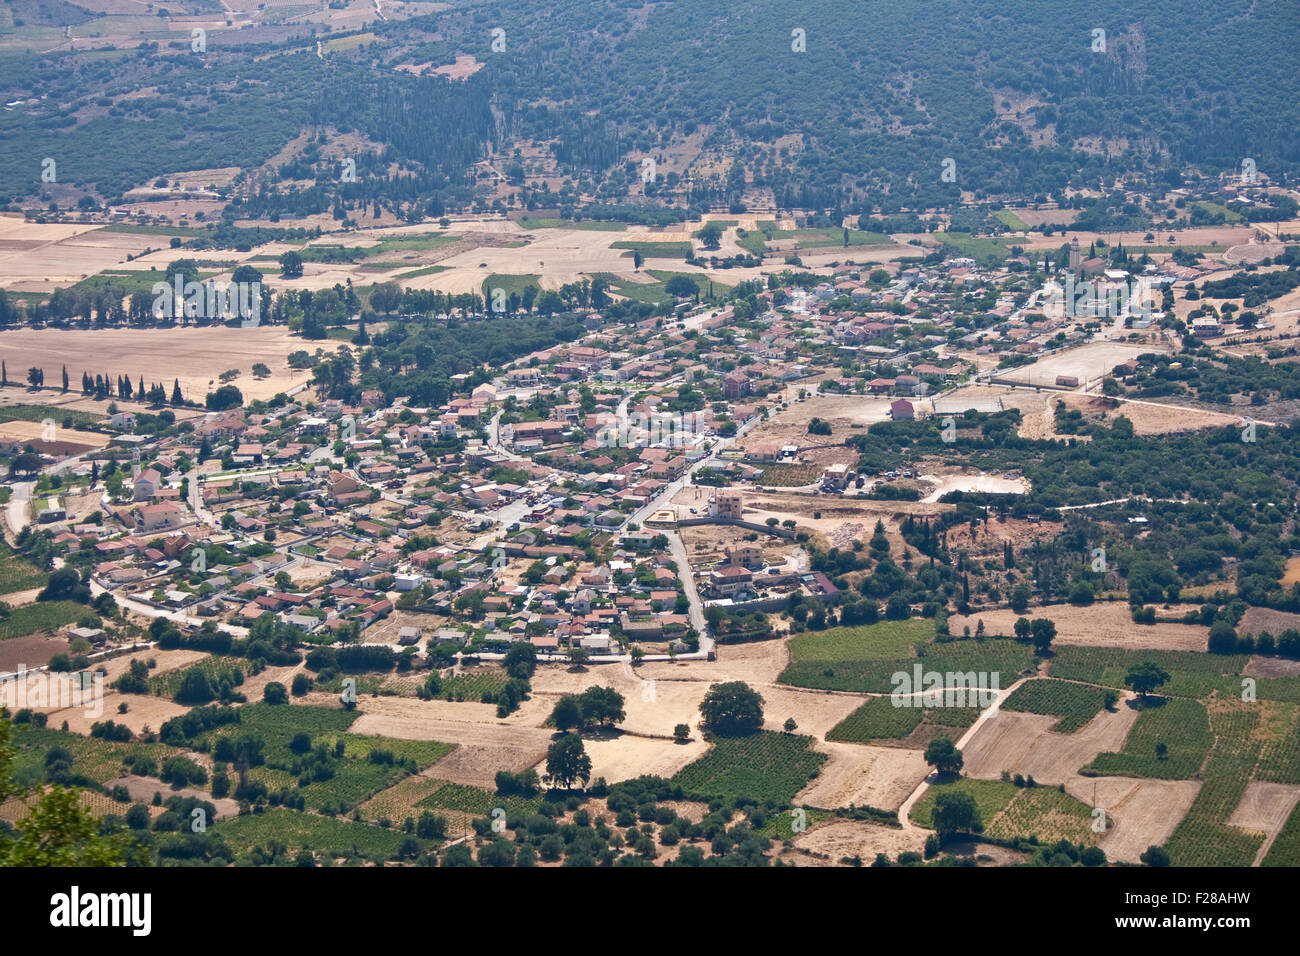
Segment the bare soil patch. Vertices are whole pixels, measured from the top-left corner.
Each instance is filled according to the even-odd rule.
[[[1022,615],[1007,608],[975,612],[967,616],[953,615],[949,620],[950,631],[960,634],[967,625],[975,633],[979,621],[983,621],[986,635],[1013,636],[1015,620],[1023,615],[1032,619],[1040,617],[1052,620],[1057,626],[1056,644],[1163,650],[1187,650],[1206,651],[1208,643],[1208,627],[1175,623],[1159,623],[1152,625],[1139,625],[1132,622],[1129,606],[1122,602],[1100,602],[1089,606],[1057,605],[1032,609]],[[1162,616],[1180,616],[1184,608],[1157,608],[1157,613]]]
[[[929,768],[924,760],[923,751],[819,741],[817,749],[830,754],[830,759],[823,765],[819,774],[796,798],[796,803],[819,808],[832,809],[853,806],[868,806],[885,810],[896,810],[927,775]]]

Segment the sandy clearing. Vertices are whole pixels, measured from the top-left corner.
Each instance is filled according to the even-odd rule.
[[[1139,862],[1140,855],[1151,845],[1164,845],[1187,813],[1201,786],[1201,781],[1169,781],[1122,777],[1076,778],[1066,781],[1066,793],[1091,806],[1095,787],[1096,799],[1095,806],[1105,810],[1110,827],[1098,844],[1110,859],[1133,863]]]
[[[1120,647],[1140,649],[1206,651],[1208,643],[1208,627],[1175,623],[1159,623],[1152,625],[1137,625],[1132,621],[1129,606],[1123,602],[1097,602],[1090,606],[1056,605],[1034,608],[1022,616],[1008,608],[974,612],[968,616],[954,615],[948,620],[952,633],[961,633],[967,625],[973,634],[982,619],[987,635],[1013,635],[1015,622],[1020,616],[1051,619],[1057,626],[1055,643],[1065,645]],[[1157,607],[1158,616],[1177,617],[1192,607]]]
[[[631,779],[644,774],[650,774],[670,778],[688,764],[704,755],[709,749],[709,745],[698,737],[685,744],[678,744],[670,740],[649,739],[624,734],[607,740],[585,739],[585,747],[592,761],[592,780],[602,776],[610,783]]]
[[[1058,376],[1074,376],[1081,384],[1109,374],[1115,366],[1142,353],[1163,350],[1149,345],[1136,345],[1119,342],[1094,342],[1047,356],[1033,363],[1001,373],[998,379],[1031,385],[1054,385]]]
[[[830,758],[822,767],[818,777],[802,790],[795,800],[797,804],[827,809],[855,806],[869,806],[884,810],[897,810],[908,796],[925,778],[929,770],[921,751],[820,741],[816,749],[830,754]]]
[[[833,820],[813,827],[792,841],[796,848],[828,857],[825,861],[810,859],[798,853],[785,854],[782,859],[796,865],[832,865],[847,857],[858,857],[866,864],[871,863],[879,852],[894,858],[902,852],[920,852],[923,848],[928,831],[895,829],[861,821]]]
[[[1239,804],[1227,821],[1229,825],[1274,835],[1282,828],[1300,797],[1300,786],[1288,784],[1252,781],[1247,785]]]

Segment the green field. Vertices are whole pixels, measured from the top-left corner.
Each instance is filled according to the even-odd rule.
[[[1008,241],[984,237],[976,237],[967,232],[937,232],[933,234],[934,240],[957,249],[962,255],[974,259],[981,264],[993,262],[1000,263],[1009,256]]]
[[[16,751],[14,766],[14,778],[28,786],[38,783],[46,754],[55,746],[63,747],[73,755],[73,773],[104,785],[123,773],[125,758],[149,757],[160,764],[168,758],[182,753],[181,749],[160,743],[116,742],[63,731],[51,727],[39,728],[29,725],[14,725],[13,741]],[[115,715],[106,713],[99,719],[112,720]]]
[[[0,407],[0,422],[19,421],[42,421],[50,419],[60,426],[80,427],[105,421],[105,416],[88,412],[61,408],[57,406],[34,404],[17,404]]]
[[[520,227],[528,230],[537,229],[559,228],[596,231],[625,231],[627,227],[626,223],[609,220],[584,220],[576,221],[557,218],[540,218],[524,217],[519,220]]]
[[[1277,867],[1281,866],[1292,867],[1300,866],[1300,803],[1292,812],[1268,853],[1261,862],[1261,866],[1270,867]]]
[[[1018,231],[1025,231],[1028,227],[1026,223],[1010,209],[1002,209],[993,213],[994,218],[1001,222],[1010,229]]]
[[[440,786],[414,805],[419,808],[454,811],[477,817],[488,817],[498,806],[510,813],[536,811],[543,799],[539,796],[528,798],[517,796],[504,797],[479,788],[442,780]]]
[[[1002,709],[1007,710],[1057,716],[1062,718],[1052,729],[1060,733],[1072,733],[1089,723],[1104,706],[1104,691],[1095,687],[1056,680],[1039,680],[1026,681],[1003,702]]]
[[[397,274],[394,278],[396,280],[405,280],[415,278],[426,275],[436,274],[443,271],[447,271],[449,267],[441,265],[433,265]]]
[[[393,857],[406,836],[399,830],[278,808],[272,808],[260,813],[242,815],[217,822],[210,829],[238,853],[259,845],[265,847],[274,841],[293,849],[307,848],[341,856],[352,851],[367,856]],[[429,846],[429,841],[420,841],[422,845]]]
[[[150,694],[171,699],[178,693],[185,678],[192,671],[200,672],[206,675],[214,690],[223,678],[229,679],[232,685],[236,685],[236,671],[239,676],[239,682],[249,674],[249,663],[246,659],[213,655],[197,661],[190,665],[148,678],[147,684]]]
[[[1091,808],[1055,787],[1022,788],[1001,813],[986,823],[986,833],[992,837],[1009,840],[1024,837],[1037,837],[1040,843],[1052,843],[1065,838],[1072,843],[1090,845],[1096,843],[1101,836],[1092,830],[1093,818]]]
[[[44,631],[53,631],[65,625],[73,623],[88,610],[86,606],[72,601],[61,600],[36,603],[13,608],[8,617],[0,621],[0,641]],[[44,661],[31,661],[33,665],[47,663]]]
[[[691,255],[693,248],[691,242],[681,241],[676,242],[666,241],[615,241],[610,248],[639,252],[644,259],[666,258],[673,259],[684,259]]]
[[[1209,719],[1215,740],[1202,774],[1203,782],[1192,805],[1165,846],[1174,866],[1247,866],[1252,863],[1264,839],[1262,834],[1250,832],[1228,825],[1227,821],[1238,806],[1254,770],[1259,754],[1259,741],[1253,737],[1260,715],[1250,705],[1238,705],[1227,708],[1217,704]]]
[[[44,586],[48,579],[48,574],[42,571],[5,543],[0,540],[0,597],[17,592]]]
[[[645,270],[643,274],[649,274],[655,281],[646,283],[632,282],[607,273],[598,274],[609,282],[611,292],[632,300],[659,305],[671,305],[675,300],[665,289],[667,281],[676,275],[685,275],[697,284],[702,298],[709,294],[710,282],[707,276],[702,274],[682,273],[660,270]],[[715,296],[725,296],[732,287],[713,281],[712,286]]]
[[[964,792],[970,794],[976,803],[982,823],[986,826],[1018,796],[1021,790],[1010,783],[963,777],[951,781],[930,785],[912,808],[910,818],[919,825],[928,828],[933,828],[932,814],[938,794],[947,791]]]
[[[1171,675],[1171,681],[1157,690],[1160,695],[1183,697],[1206,698],[1215,690],[1232,695],[1240,695],[1241,681],[1233,678],[1240,673],[1248,659],[1245,655],[1214,655],[1202,652],[1186,651],[1129,650],[1116,648],[1064,645],[1055,647],[1049,670],[1050,676],[1125,689],[1124,677],[1130,667],[1151,660]]]
[[[681,786],[687,793],[709,798],[743,797],[764,802],[770,800],[781,806],[787,805],[818,771],[828,757],[811,749],[812,737],[763,731],[748,736],[716,738],[710,752],[685,767],[672,778],[671,783]]]
[[[539,275],[531,274],[512,275],[508,274],[491,274],[484,281],[482,285],[483,295],[490,309],[492,304],[493,289],[503,289],[507,301],[512,294],[517,294],[522,297],[526,288],[533,285],[540,292]]]
[[[919,745],[936,736],[946,735],[955,739],[979,717],[980,709],[976,707],[897,707],[889,697],[873,697],[835,726],[826,735],[827,740],[865,744],[874,742],[912,738],[908,743]],[[916,737],[912,736],[922,724],[924,733]]]
[[[825,631],[800,634],[790,639],[789,646],[794,662],[844,662],[868,660],[890,660],[912,656],[913,645],[927,643],[935,635],[932,622],[920,618],[901,621],[883,621],[868,625],[832,628]]]
[[[238,736],[252,732],[264,740],[266,761],[271,764],[289,761],[293,756],[289,748],[290,741],[299,732],[308,733],[314,743],[326,735],[343,733],[360,716],[359,711],[297,704],[277,705],[255,702],[240,708],[240,723],[228,724],[202,735],[201,739],[213,740],[218,736]]]
[[[1198,772],[1213,742],[1205,706],[1198,701],[1170,698],[1155,706],[1158,698],[1152,698],[1130,731],[1121,753],[1100,753],[1083,771],[1091,775],[1137,776],[1173,780],[1188,779]],[[1156,757],[1156,745],[1164,743],[1168,749],[1165,759]]]
[[[1033,662],[1033,651],[1028,645],[1011,640],[924,642],[933,631],[933,624],[922,619],[834,629],[800,635],[789,641],[793,661],[781,674],[778,681],[794,686],[865,693],[890,693],[899,687],[892,676],[901,672],[911,677],[918,663],[926,673],[937,672],[944,675],[944,685],[949,685],[948,674],[989,674],[989,685],[996,674],[999,686],[1007,686]],[[917,657],[908,653],[917,644]]]

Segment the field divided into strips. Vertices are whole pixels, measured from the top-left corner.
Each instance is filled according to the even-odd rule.
[[[890,693],[897,688],[891,676],[901,671],[911,679],[918,663],[924,671],[945,674],[986,674],[991,687],[994,674],[1001,688],[1010,685],[1033,661],[1032,647],[1013,640],[969,640],[933,642],[933,623],[923,620],[885,622],[800,635],[790,640],[791,663],[778,678],[781,683],[808,688],[869,693]]]
[[[953,791],[967,793],[975,800],[985,833],[994,838],[1008,840],[1020,837],[1037,837],[1041,843],[1053,843],[1062,839],[1087,845],[1096,843],[1100,836],[1091,830],[1092,814],[1088,806],[1053,787],[1018,787],[1010,783],[969,778],[931,785],[912,810],[911,819],[920,826],[933,829],[932,813],[940,793]]]
[[[1286,823],[1262,862],[1261,867],[1300,867],[1300,803],[1292,811]]]
[[[41,779],[46,754],[56,746],[66,749],[73,757],[72,773],[102,784],[119,776],[125,768],[124,761],[128,758],[148,757],[159,763],[182,753],[182,749],[159,743],[129,742],[114,742],[50,728],[37,728],[30,725],[15,725],[13,729],[13,744],[16,749],[14,764],[14,778],[26,783],[35,783]]]
[[[1009,783],[963,777],[949,782],[934,784],[930,786],[912,808],[910,818],[919,825],[928,828],[933,828],[932,813],[938,796],[945,792],[965,792],[975,800],[981,821],[985,826],[1005,810],[1021,789]]]
[[[827,733],[826,740],[853,743],[888,743],[892,741],[903,741],[909,746],[919,745],[936,736],[946,735],[955,739],[977,719],[981,710],[977,707],[939,707],[935,708],[895,706],[890,697],[871,697]]]
[[[748,736],[715,738],[708,753],[685,767],[672,778],[671,783],[681,786],[687,794],[723,798],[742,797],[763,802],[770,800],[779,805],[787,805],[818,771],[828,757],[811,749],[813,738],[806,736],[762,731]]]
[[[1200,770],[1207,754],[1214,742],[1205,706],[1198,701],[1176,698],[1150,698],[1129,733],[1123,751],[1118,753],[1100,753],[1082,772],[1089,775],[1137,776],[1158,779],[1178,780],[1189,779]],[[1163,743],[1168,749],[1163,759],[1157,756],[1157,745]]]
[[[1025,682],[1003,702],[1002,709],[1043,715],[1060,716],[1061,720],[1051,729],[1060,733],[1073,733],[1088,724],[1104,706],[1104,691],[1090,686],[1049,679],[1038,679]]]
[[[343,855],[351,852],[386,858],[396,855],[399,847],[407,835],[400,831],[362,823],[281,809],[273,808],[260,813],[240,815],[217,822],[209,830],[225,841],[236,852],[243,853],[256,846],[266,847],[274,841],[295,850],[306,848],[334,855]],[[427,841],[420,841],[423,846],[432,845]]]
[[[1154,662],[1171,675],[1171,681],[1158,689],[1161,695],[1180,697],[1205,698],[1215,691],[1229,695],[1240,695],[1241,688],[1240,674],[1248,659],[1245,655],[1218,655],[1194,651],[1133,650],[1116,648],[1063,645],[1054,648],[1049,673],[1052,677],[1125,689],[1124,679],[1129,667],[1148,661]]]
[[[1034,787],[1021,789],[1004,810],[985,825],[987,835],[1001,839],[1014,839],[1018,837],[1037,837],[1041,843],[1054,843],[1062,839],[1078,844],[1091,845],[1096,843],[1101,835],[1092,830],[1093,819],[1091,807],[1053,787]]]
[[[1216,738],[1203,772],[1203,784],[1190,808],[1165,846],[1174,866],[1250,866],[1265,838],[1264,834],[1239,829],[1226,823],[1240,803],[1259,757],[1260,743],[1253,735],[1259,720],[1259,712],[1241,704],[1213,702],[1209,722]]]
[[[215,691],[223,679],[228,679],[232,686],[238,686],[248,674],[249,663],[246,659],[213,655],[202,659],[188,666],[150,677],[147,682],[149,693],[153,695],[172,699],[179,691],[187,675],[192,672],[200,672],[204,674]]]

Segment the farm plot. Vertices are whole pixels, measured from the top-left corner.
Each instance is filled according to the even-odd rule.
[[[1124,749],[1120,753],[1108,752],[1099,754],[1083,772],[1092,775],[1135,776],[1171,780],[1188,779],[1199,770],[1214,742],[1205,706],[1198,701],[1169,698],[1160,703],[1152,697],[1143,708],[1126,741]]]
[[[921,827],[933,828],[932,813],[939,795],[945,792],[960,792],[969,794],[975,801],[981,822],[986,825],[1004,811],[1022,790],[1010,783],[962,777],[952,781],[932,784],[911,808],[910,819]]]
[[[1087,725],[1104,706],[1104,691],[1090,686],[1049,679],[1028,680],[1014,691],[1001,705],[1004,710],[1059,716],[1062,720],[1051,729],[1061,733],[1072,733]]]
[[[207,657],[188,666],[150,677],[147,682],[149,694],[170,699],[175,697],[188,675],[195,672],[204,674],[214,691],[225,680],[233,687],[242,685],[249,664],[247,660],[241,658],[214,656]]]
[[[13,744],[16,750],[13,773],[16,780],[34,782],[43,771],[45,756],[55,747],[61,747],[72,755],[72,773],[101,784],[122,775],[130,763],[145,758],[159,763],[182,752],[179,748],[157,743],[110,741],[49,728],[40,728],[30,725],[16,725],[13,730]]]
[[[1129,667],[1148,661],[1154,662],[1171,676],[1170,682],[1158,689],[1165,696],[1204,698],[1217,690],[1226,694],[1240,693],[1239,676],[1248,659],[1245,655],[1215,655],[1193,652],[1146,650],[1126,650],[1118,648],[1063,646],[1056,649],[1049,667],[1049,676],[1124,689],[1124,679]]]
[[[1021,615],[1009,609],[973,612],[969,616],[954,615],[948,620],[952,633],[960,633],[968,625],[973,633],[981,620],[989,635],[1008,636],[1013,635],[1015,620],[1022,616],[1047,618],[1057,625],[1057,635],[1052,646],[1077,645],[1172,651],[1205,651],[1208,643],[1208,627],[1178,623],[1134,624],[1128,604],[1124,602],[1102,602],[1086,607],[1076,607],[1069,605],[1053,605],[1035,609],[1031,614]],[[1162,616],[1174,617],[1181,613],[1183,609],[1161,610]]]
[[[1258,780],[1289,784],[1300,784],[1300,705],[1261,700],[1261,717],[1256,733],[1261,742],[1260,756],[1255,775]]]
[[[1300,866],[1300,804],[1292,811],[1286,823],[1260,865],[1267,867],[1277,867],[1282,866],[1291,867]]]
[[[956,738],[978,718],[980,711],[979,707],[942,707],[896,706],[891,698],[882,696],[869,699],[828,732],[826,740],[855,743],[883,743],[896,740],[900,745],[912,748],[922,747],[932,738],[944,735]]]
[[[884,657],[888,647],[858,643],[862,650],[854,657],[853,643],[839,641],[823,644],[812,641],[798,648],[791,641],[794,660],[779,677],[781,683],[817,689],[851,691],[863,693],[890,693],[900,686],[892,676],[905,673],[911,680],[916,664],[927,674],[933,672],[943,675],[943,687],[956,687],[973,673],[989,675],[989,686],[995,678],[1000,686],[1006,686],[1031,665],[1034,653],[1029,645],[1012,640],[934,642],[918,646],[918,656]],[[897,622],[928,626],[929,622]]]
[[[990,836],[1003,839],[1013,839],[1017,837],[1037,837],[1040,842],[1051,843],[1064,839],[1076,844],[1090,845],[1097,842],[1100,835],[1092,830],[1093,817],[1091,808],[1061,790],[1051,787],[1034,787],[1021,789],[1002,812],[986,823],[986,831]]]
[[[761,731],[748,736],[716,738],[712,749],[703,757],[688,765],[672,778],[671,782],[682,787],[687,793],[707,798],[745,797],[763,802],[770,800],[780,805],[789,804],[827,759],[827,755],[811,750],[812,737]]]
[[[361,716],[355,711],[301,704],[273,705],[260,702],[239,707],[240,721],[217,728],[199,738],[210,743],[220,736],[239,736],[250,733],[262,738],[268,763],[288,762],[293,756],[289,744],[298,733],[306,733],[314,742],[322,736],[342,734]]]
[[[211,830],[237,852],[245,852],[256,846],[277,842],[293,849],[305,848],[336,856],[354,853],[386,859],[395,856],[406,837],[402,832],[367,824],[276,808],[261,813],[242,815],[215,823]]]
[[[796,798],[796,803],[811,807],[835,808],[868,806],[887,811],[896,811],[930,771],[921,750],[829,742],[821,745],[829,752],[830,758],[822,767],[818,775]]]
[[[1216,738],[1203,771],[1204,783],[1184,818],[1167,843],[1166,848],[1174,866],[1249,866],[1254,860],[1265,839],[1265,833],[1245,830],[1229,825],[1228,821],[1241,803],[1259,755],[1259,742],[1251,737],[1258,721],[1258,713],[1244,708],[1250,705],[1227,705],[1216,703],[1210,714],[1210,725]]]

